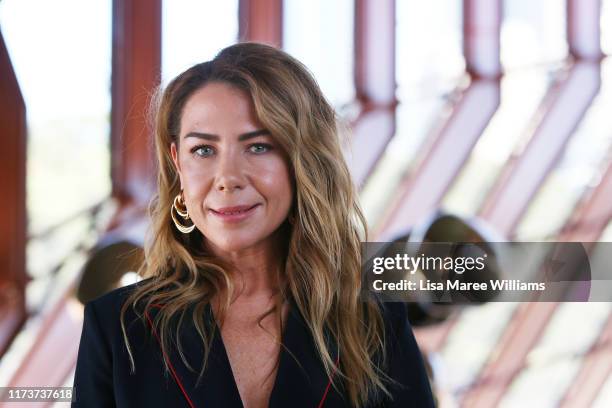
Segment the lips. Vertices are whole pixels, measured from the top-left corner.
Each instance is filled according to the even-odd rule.
[[[229,224],[236,224],[241,223],[246,220],[250,218],[258,210],[256,210],[261,204],[256,204],[254,205],[247,205],[228,207],[223,207],[216,210],[210,209],[212,216],[216,219],[224,223]]]
[[[210,209],[216,213],[223,215],[234,215],[238,214],[243,213],[253,208],[259,204],[254,204],[256,205],[243,205],[228,207],[224,207],[216,209]]]

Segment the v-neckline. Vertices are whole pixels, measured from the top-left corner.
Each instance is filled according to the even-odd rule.
[[[341,397],[331,389],[331,381],[324,368],[308,327],[293,298],[290,295],[287,319],[281,334],[282,344],[279,357],[279,362],[268,404],[270,408],[293,406],[299,401],[301,407],[321,407],[325,401],[333,406],[342,406]],[[227,407],[238,408],[244,406],[221,334],[212,334],[207,366],[203,374],[202,383],[198,378],[197,372],[185,365],[184,357],[193,362],[204,361],[204,349],[200,347],[200,337],[195,327],[190,325],[184,329],[185,339],[183,354],[171,347],[166,353],[162,352],[162,359],[167,361],[171,374],[191,408],[207,407],[222,404]],[[204,309],[206,330],[221,332],[213,316],[211,305],[208,302]],[[332,342],[330,351],[337,367],[339,360],[337,344]],[[153,322],[149,313],[145,311],[149,326],[153,329]],[[162,347],[158,334],[154,331],[158,346]],[[164,306],[155,304],[152,310],[157,310]]]
[[[211,302],[208,302],[206,306],[210,319],[214,328],[214,335],[213,342],[217,342],[217,346],[221,351],[221,359],[231,377],[232,388],[233,388],[242,407],[245,407],[244,402],[240,393],[235,376],[223,338],[222,339],[221,329],[218,324],[212,309]],[[285,355],[284,348],[286,345],[286,339],[292,319],[292,314],[295,309],[292,301],[290,297],[287,307],[288,307],[286,319],[281,329],[280,341],[281,341],[278,358],[278,365],[274,377],[274,381],[268,397],[268,406],[270,406],[270,402],[274,394],[278,384],[278,377],[279,373],[284,366]]]

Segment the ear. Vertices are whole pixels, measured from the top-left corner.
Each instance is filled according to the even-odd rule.
[[[182,174],[181,172],[179,160],[177,147],[175,142],[172,142],[170,148],[171,152],[171,156],[176,170],[179,175],[180,183],[180,187],[182,191],[183,188]]]

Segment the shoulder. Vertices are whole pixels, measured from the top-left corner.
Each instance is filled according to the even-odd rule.
[[[119,335],[118,330],[120,330],[120,316],[122,307],[127,299],[135,290],[148,282],[154,278],[149,278],[132,284],[115,289],[89,301],[85,304],[84,315],[84,321],[89,322],[90,328],[92,322],[111,337]],[[125,315],[130,321],[134,320],[136,314],[129,308]]]
[[[403,302],[380,302],[382,312],[384,317],[388,320],[395,325],[399,324],[405,320],[407,321],[407,315],[406,304]]]
[[[99,314],[111,312],[122,306],[125,301],[135,290],[154,278],[148,278],[129,285],[117,288],[87,302],[85,306],[94,309]]]
[[[382,304],[382,313],[385,324],[385,346],[389,359],[405,359],[413,363],[422,358],[421,352],[414,335],[413,329],[408,318],[406,303],[402,302],[386,302]]]
[[[407,330],[412,334],[412,330],[408,318],[406,303],[393,301],[385,301],[378,297],[374,297],[375,301],[378,305],[380,311],[385,324],[385,336],[391,336],[389,340],[393,340],[397,341],[398,336],[401,336],[402,332]]]
[[[394,382],[389,389],[393,395],[393,402],[390,407],[410,406],[429,407],[434,407],[432,390],[425,366],[424,357],[417,343],[407,315],[406,302],[380,302],[382,312],[385,322],[385,340],[387,355],[387,373]]]
[[[392,301],[394,302],[379,302],[381,312],[385,326],[385,340],[387,351],[400,351],[414,353],[419,353],[419,349],[414,336],[413,330],[408,318],[406,303]]]

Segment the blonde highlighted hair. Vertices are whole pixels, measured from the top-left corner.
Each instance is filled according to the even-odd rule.
[[[207,332],[203,319],[205,307],[215,294],[224,294],[219,319],[223,320],[234,286],[231,276],[231,266],[207,252],[204,245],[206,238],[197,228],[189,234],[178,233],[171,220],[170,209],[174,198],[180,191],[180,182],[170,154],[171,143],[179,143],[181,112],[188,98],[198,89],[213,81],[226,83],[245,91],[251,96],[258,119],[287,154],[296,187],[292,211],[293,223],[284,223],[279,230],[284,242],[284,269],[279,272],[279,302],[292,297],[306,322],[326,371],[331,376],[335,365],[330,352],[329,339],[338,344],[340,364],[333,377],[336,389],[339,378],[350,404],[359,407],[389,392],[384,381],[387,377],[379,363],[385,360],[384,324],[379,304],[373,299],[361,295],[361,240],[367,241],[367,223],[358,203],[358,195],[342,153],[339,119],[307,69],[288,54],[271,46],[247,42],[233,45],[222,50],[213,60],[195,65],[172,80],[156,100],[154,111],[154,141],[158,165],[157,192],[151,203],[150,210],[152,232],[145,247],[145,260],[138,273],[147,279],[131,293],[121,310],[121,326],[133,371],[135,365],[125,326],[125,314],[130,306],[145,321],[137,306],[143,306],[146,311],[154,304],[164,304],[154,319],[154,327],[160,334],[162,351],[166,352],[171,344],[177,344],[183,362],[193,370],[182,353],[178,331],[172,332],[170,323],[174,316],[182,321],[188,308],[192,310],[191,318],[202,340],[204,355],[200,377],[204,371],[214,333]]]

